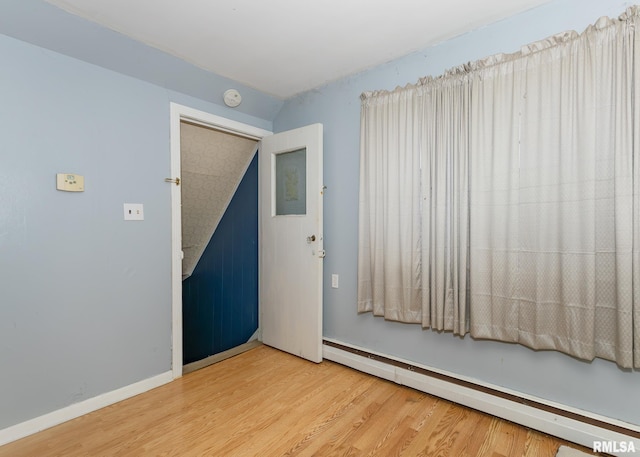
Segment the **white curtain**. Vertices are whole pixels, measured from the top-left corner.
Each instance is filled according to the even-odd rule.
[[[473,139],[475,158],[479,163],[490,157],[491,166],[476,164],[472,167],[471,218],[471,334],[476,337],[518,342],[536,349],[556,349],[590,361],[594,356],[616,361],[622,367],[633,367],[633,274],[638,265],[633,264],[634,218],[633,203],[635,143],[634,46],[636,16],[626,21],[601,20],[581,35],[563,34],[525,48],[514,60],[480,71],[475,94],[494,96],[492,104],[477,100]],[[502,118],[504,104],[510,104],[510,114]],[[495,119],[506,127],[496,134]],[[492,122],[479,122],[489,116]]]
[[[489,61],[474,72],[473,83],[473,102],[471,108],[473,122],[470,135],[473,148],[471,160],[470,221],[470,243],[471,247],[470,264],[471,296],[470,311],[472,336],[504,341],[517,341],[518,314],[514,307],[514,291],[513,282],[517,280],[519,260],[519,246],[518,241],[520,208],[518,194],[511,189],[518,189],[520,160],[520,119],[523,99],[521,95],[522,61],[505,56],[504,62]]]
[[[421,323],[422,310],[421,205],[422,193],[419,149],[420,133],[418,126],[420,121],[419,104],[420,99],[414,86],[391,93],[383,93],[374,98],[363,96],[361,146],[366,153],[361,157],[359,215],[361,222],[359,228],[359,264],[358,307],[359,312],[371,311],[375,314],[393,320],[410,323]]]
[[[640,298],[640,191],[640,165],[637,152],[640,139],[640,33],[636,33],[640,10],[632,6],[619,20],[603,19],[580,35],[568,32],[528,46],[513,55],[498,55],[450,70],[444,76],[391,92],[363,94],[361,132],[360,231],[358,309],[396,320],[421,323],[425,327],[523,344],[536,349],[555,349],[589,361],[596,356],[615,361],[622,367],[640,367],[640,310],[633,303]]]
[[[451,76],[443,80],[426,79],[422,81],[422,118],[420,122],[421,142],[420,152],[422,169],[423,201],[422,212],[422,282],[423,286],[422,325],[438,330],[446,330],[465,335],[469,327],[468,316],[469,206],[468,202],[469,190],[469,105],[470,101],[469,82],[465,74]]]
[[[358,310],[362,312],[370,311],[385,318],[463,334],[468,331],[468,185],[467,134],[469,94],[466,78],[460,77],[441,82],[425,78],[420,84],[393,91],[363,94],[361,141]]]

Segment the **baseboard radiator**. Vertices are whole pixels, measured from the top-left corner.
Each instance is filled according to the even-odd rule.
[[[381,378],[451,401],[590,448],[597,441],[634,443],[635,449],[640,449],[640,427],[635,425],[591,413],[516,392],[507,390],[497,386],[466,379],[451,373],[419,365],[383,354],[375,353],[359,347],[330,339],[323,339],[323,358]]]

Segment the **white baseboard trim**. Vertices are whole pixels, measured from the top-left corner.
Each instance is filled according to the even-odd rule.
[[[617,427],[628,429],[640,434],[640,426],[601,416],[564,405],[558,404],[539,398],[505,389],[498,386],[464,378],[453,373],[417,364],[338,341],[325,338],[325,341],[373,355],[423,369],[468,383],[477,385],[480,389],[475,389],[379,361],[367,356],[353,353],[327,344],[323,345],[323,354],[324,358],[375,376],[496,416],[584,446],[591,449],[595,441],[634,443],[635,449],[640,450],[640,439],[629,435],[578,420],[485,392],[481,389],[487,389],[547,406],[556,410],[566,411],[569,416],[577,415]]]
[[[52,412],[0,430],[0,446],[9,443],[62,423],[89,413],[150,390],[165,384],[173,380],[173,375],[172,370],[164,373],[106,393],[99,395]]]

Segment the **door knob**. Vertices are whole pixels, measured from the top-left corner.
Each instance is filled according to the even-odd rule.
[[[310,244],[310,243],[315,241],[316,239],[315,235],[311,235],[306,238],[307,243]]]
[[[164,182],[174,183],[178,186],[180,185],[180,181],[181,181],[179,177],[175,177],[177,178],[165,178]]]

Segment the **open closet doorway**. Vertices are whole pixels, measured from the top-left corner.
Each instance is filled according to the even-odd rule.
[[[174,322],[173,331],[181,334],[180,348],[173,347],[174,377],[203,367],[248,348],[257,342],[258,316],[258,195],[257,145],[260,138],[271,133],[228,120],[172,104],[172,116],[179,114],[179,120],[172,119],[172,157],[173,193],[172,197],[174,217],[174,244],[178,242],[176,235],[176,219],[180,219],[180,262],[173,265]],[[175,301],[178,297],[181,308],[176,314]],[[181,317],[179,329],[175,318],[178,313]],[[175,271],[179,268],[179,282]],[[178,342],[174,332],[174,346]]]
[[[181,152],[182,248],[184,255],[182,263],[183,349],[183,373],[194,371],[254,347],[257,343],[258,317],[258,191],[257,140],[185,121],[180,122]]]

